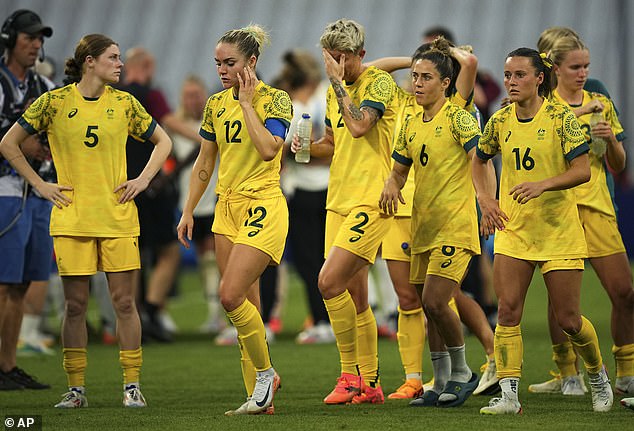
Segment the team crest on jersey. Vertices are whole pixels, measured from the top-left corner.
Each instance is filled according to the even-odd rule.
[[[442,126],[437,126],[435,129],[435,137],[440,137],[442,132]]]
[[[540,141],[545,139],[545,136],[546,130],[542,128],[539,128],[537,132],[537,140]]]
[[[110,108],[109,107],[106,111],[107,119],[114,119],[114,109]]]

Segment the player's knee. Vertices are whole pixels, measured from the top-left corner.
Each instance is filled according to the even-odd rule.
[[[324,271],[320,271],[318,279],[318,287],[322,296],[327,299],[333,297],[337,295],[337,284],[335,277],[330,272]]]
[[[520,307],[516,305],[500,301],[498,305],[498,324],[505,326],[515,326],[519,325],[521,318],[522,311]]]
[[[85,315],[87,307],[87,302],[85,301],[73,298],[65,299],[65,316],[72,319],[75,318],[83,318]]]
[[[244,295],[239,294],[230,284],[223,280],[221,280],[219,290],[219,298],[220,302],[225,310],[229,312],[235,310],[245,299]]]
[[[580,313],[571,310],[566,312],[561,312],[556,314],[557,322],[560,327],[566,334],[573,335],[579,333],[581,329],[582,323]]]
[[[130,315],[136,310],[134,298],[130,295],[113,295],[112,300],[113,306],[118,316],[126,315]]]

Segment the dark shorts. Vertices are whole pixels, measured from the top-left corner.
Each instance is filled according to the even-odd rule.
[[[194,216],[194,225],[192,235],[192,240],[195,242],[201,241],[213,235],[211,230],[214,218],[213,214],[206,216]]]
[[[16,224],[0,238],[0,283],[7,284],[19,284],[31,281],[45,281],[49,279],[53,250],[52,238],[49,233],[50,215],[52,204],[48,201],[35,196],[29,196]],[[22,197],[0,197],[0,231],[4,230],[11,222],[19,211],[22,204]]]
[[[150,197],[144,192],[135,199],[135,203],[138,209],[140,228],[140,235],[139,239],[141,249],[148,248],[155,250],[159,249],[177,240],[176,229],[176,219],[175,214],[177,203],[177,195],[171,186],[168,186],[155,196]]]

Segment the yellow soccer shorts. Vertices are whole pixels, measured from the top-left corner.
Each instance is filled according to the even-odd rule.
[[[448,245],[434,248],[420,254],[412,254],[410,266],[410,283],[418,285],[424,284],[427,275],[434,275],[455,281],[456,283],[461,284],[469,265],[471,258],[474,254],[471,250]]]
[[[584,230],[588,251],[588,258],[595,258],[609,256],[626,252],[622,238],[618,228],[617,220],[614,216],[608,215],[597,211],[591,208],[583,206],[578,206],[579,216]]]
[[[404,217],[394,216],[390,222],[389,220],[390,227],[388,233],[384,238],[381,245],[381,255],[384,260],[391,260],[409,262],[410,260],[410,255],[403,248],[403,244],[407,243],[410,248],[411,246],[411,217]]]
[[[119,272],[140,269],[140,257],[137,237],[107,238],[60,236],[54,236],[53,241],[58,269],[60,276],[71,276],[94,275],[97,271],[110,272]]]
[[[328,257],[329,250],[334,246],[344,249],[364,259],[373,264],[380,246],[390,227],[391,216],[382,213],[376,208],[363,206],[354,208],[346,217],[332,211],[327,211],[326,222],[325,246],[324,257]]]
[[[261,199],[257,199],[236,195],[232,195],[230,199],[220,197],[217,203],[212,230],[215,234],[224,235],[234,244],[244,244],[260,250],[270,256],[273,262],[279,264],[283,255],[289,223],[288,207],[284,196],[280,194],[275,196]]]
[[[547,261],[540,261],[532,262],[538,265],[542,274],[545,274],[551,271],[560,270],[584,270],[584,259],[562,259]]]

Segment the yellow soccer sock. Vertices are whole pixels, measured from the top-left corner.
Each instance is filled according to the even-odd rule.
[[[569,340],[563,343],[552,345],[553,354],[552,358],[559,370],[562,378],[577,375],[576,362],[577,357],[572,344]]]
[[[84,348],[63,348],[63,367],[67,375],[68,387],[85,387],[85,370],[87,366],[87,350]]]
[[[240,349],[241,357],[241,368],[244,385],[249,398],[251,396],[255,386],[256,378],[256,371],[246,349],[244,347],[241,339],[238,336],[238,341]]]
[[[357,322],[358,348],[358,362],[360,372],[366,384],[372,387],[379,386],[378,348],[378,337],[376,321],[371,308],[369,306],[365,311],[356,315]]]
[[[521,378],[521,371],[523,355],[523,343],[520,326],[502,326],[498,324],[495,331],[494,344],[497,373],[498,378]]]
[[[575,335],[567,334],[567,335],[577,352],[583,359],[588,373],[596,374],[600,371],[603,365],[598,339],[595,329],[590,321],[583,316],[581,316],[582,323],[580,331]]]
[[[119,357],[120,364],[123,370],[123,377],[124,385],[131,383],[139,383],[140,370],[142,365],[142,348],[140,347],[134,350],[120,350]]]
[[[238,332],[238,336],[244,349],[246,349],[256,371],[263,371],[271,368],[271,364],[268,347],[266,340],[265,329],[262,319],[256,307],[250,301],[246,300],[233,311],[227,312],[229,318]]]
[[[399,306],[398,327],[397,336],[399,352],[404,369],[406,375],[417,374],[422,375],[422,359],[425,341],[425,323],[422,308],[404,311]]]
[[[612,352],[615,358],[616,364],[616,377],[623,377],[634,376],[634,344],[626,344],[628,345],[618,346],[614,345],[612,348]]]
[[[342,374],[343,373],[357,374],[357,332],[356,309],[350,293],[346,290],[341,294],[330,299],[324,299],[325,306],[328,312],[330,318],[330,322],[334,332],[340,356]]]

